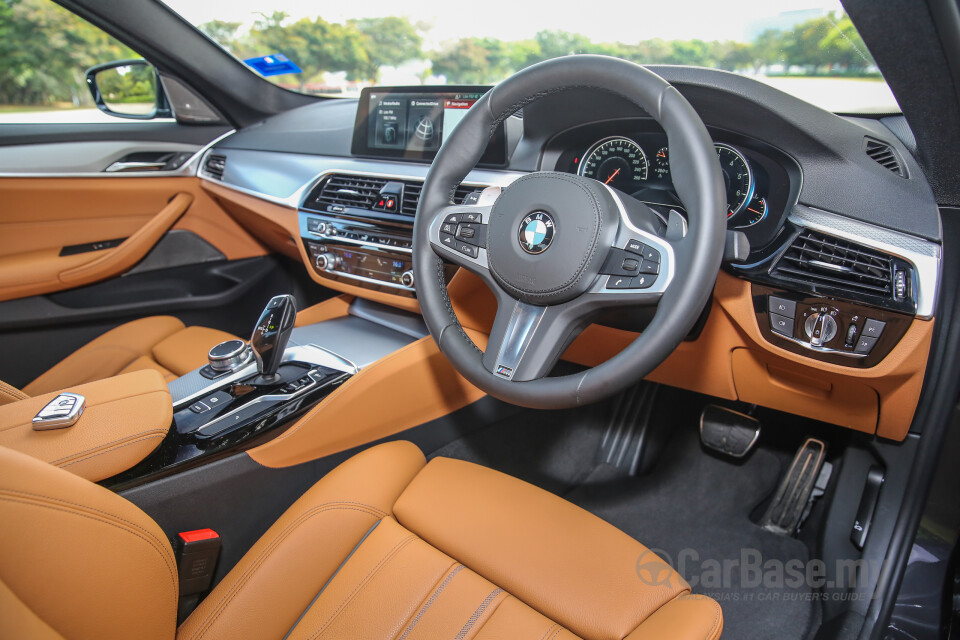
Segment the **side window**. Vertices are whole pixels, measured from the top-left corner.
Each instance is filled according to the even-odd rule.
[[[0,123],[127,123],[122,117],[143,119],[169,115],[169,110],[154,110],[158,94],[155,71],[141,60],[138,54],[106,33],[50,0],[0,0]],[[134,63],[102,71],[98,76],[101,93],[96,103],[86,80],[88,68],[120,61]],[[116,117],[106,111],[129,115]]]

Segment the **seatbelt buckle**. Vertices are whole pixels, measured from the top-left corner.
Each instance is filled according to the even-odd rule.
[[[208,590],[212,582],[221,549],[221,539],[218,533],[209,528],[178,533],[176,540],[176,552],[178,567],[180,596],[187,596],[200,593]]]

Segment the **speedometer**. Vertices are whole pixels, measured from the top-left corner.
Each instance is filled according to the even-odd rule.
[[[631,140],[623,137],[611,137],[598,142],[588,151],[580,165],[578,173],[585,177],[592,178],[627,193],[632,193],[638,190],[647,178],[648,172],[647,158],[641,147]]]
[[[753,196],[755,187],[753,175],[748,163],[742,154],[731,146],[717,143],[715,147],[719,158],[725,184],[727,205],[727,217],[729,218],[741,212]]]

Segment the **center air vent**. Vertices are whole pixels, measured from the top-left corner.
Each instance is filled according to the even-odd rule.
[[[226,156],[219,154],[212,154],[208,155],[204,164],[204,172],[217,179],[222,181],[225,168]]]
[[[411,218],[415,215],[422,187],[422,182],[358,175],[332,174],[321,181],[313,190],[305,201],[303,207],[309,210],[325,213],[347,213],[366,214],[373,212],[378,215],[392,213],[379,205],[384,195],[383,190],[390,184],[389,195],[395,195],[395,185],[402,185],[402,191],[399,195],[400,206],[395,215]],[[461,185],[456,189],[455,202],[460,205],[470,193],[481,191],[481,187],[472,187]]]
[[[831,237],[814,231],[803,230],[776,262],[769,274],[775,278],[802,283],[804,288],[827,293],[835,292],[851,294],[858,299],[866,297],[873,300],[883,300],[899,303],[910,297],[909,275],[911,271],[907,263],[894,257],[856,243]]]
[[[871,158],[879,164],[890,171],[902,177],[906,177],[902,162],[894,149],[889,145],[881,141],[870,138],[865,138],[865,153]]]

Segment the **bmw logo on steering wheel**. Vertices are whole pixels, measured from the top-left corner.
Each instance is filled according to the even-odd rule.
[[[536,255],[542,253],[548,249],[552,242],[555,234],[555,222],[549,214],[543,211],[536,211],[524,217],[519,226],[519,242],[522,249],[527,253]]]

